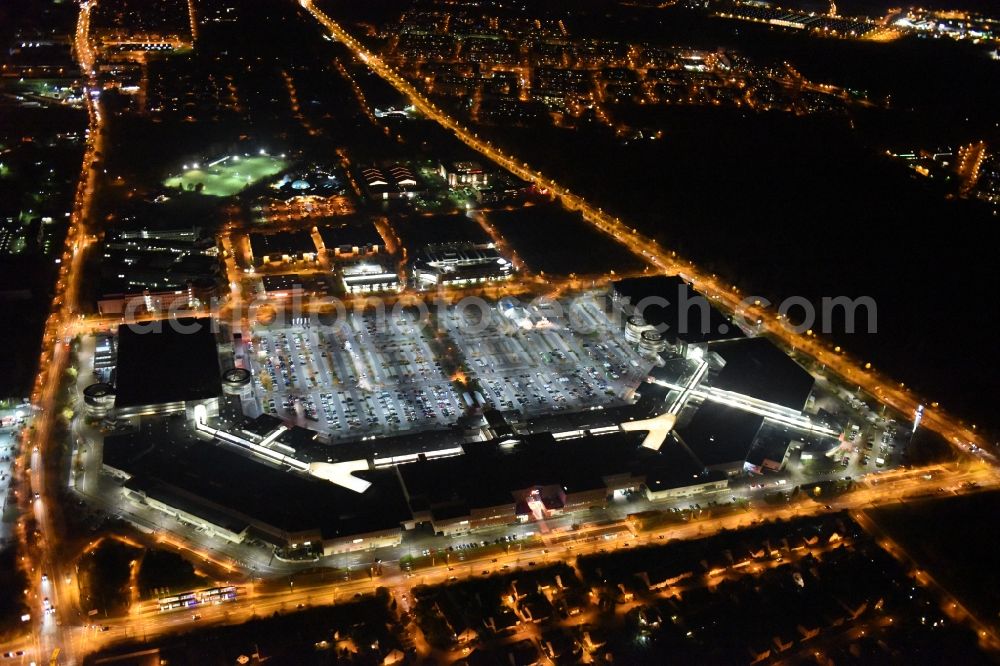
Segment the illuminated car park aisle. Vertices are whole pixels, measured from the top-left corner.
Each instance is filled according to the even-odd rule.
[[[370,434],[440,427],[452,424],[461,412],[461,398],[432,359],[432,353],[411,314],[402,315],[384,326],[376,327],[374,318],[351,314],[345,326],[301,326],[255,330],[252,362],[254,367],[258,409],[264,412],[295,420],[298,424],[323,431],[335,438],[355,438]]]
[[[653,364],[616,340],[611,322],[591,298],[565,306],[574,310],[572,318],[556,316],[544,309],[526,305],[524,326],[516,324],[493,307],[487,327],[479,326],[478,310],[452,308],[438,321],[455,345],[456,357],[464,361],[471,383],[461,390],[435,359],[425,331],[412,311],[386,317],[381,324],[375,316],[352,313],[336,327],[321,324],[255,329],[250,356],[255,375],[256,409],[329,434],[333,439],[353,439],[369,435],[448,427],[481,397],[485,404],[503,410],[519,410],[523,416],[624,404]],[[570,319],[585,326],[580,334],[571,329]]]
[[[500,315],[491,317],[488,327],[480,325],[479,313],[471,310],[449,312],[447,320],[448,332],[462,350],[472,374],[478,379],[486,401],[500,410],[517,410],[526,416],[557,411],[577,410],[602,405],[623,404],[653,364],[617,342],[611,330],[611,324],[592,301],[586,299],[587,307],[577,302],[567,308],[586,308],[586,313],[578,318],[590,333],[574,333],[565,317],[554,316],[552,312],[530,305],[525,307],[521,325]]]

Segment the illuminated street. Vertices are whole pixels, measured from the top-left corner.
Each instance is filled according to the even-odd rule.
[[[653,105],[723,106],[759,114],[881,113],[893,105],[871,94],[812,80],[788,62],[768,67],[725,52],[579,40],[570,66],[569,32],[561,18],[470,17],[469,8],[417,10],[364,36],[308,0],[265,9],[187,0],[131,16],[127,0],[80,2],[70,49],[79,73],[77,104],[87,113],[82,160],[53,283],[31,395],[4,404],[0,446],[0,542],[13,541],[28,588],[0,663],[84,664],[105,650],[159,648],[181,637],[319,611],[379,606],[387,618],[374,634],[334,631],[296,647],[315,653],[376,655],[380,663],[502,663],[522,647],[538,663],[586,662],[638,654],[691,640],[690,660],[715,656],[692,599],[747,593],[752,587],[818,594],[841,561],[846,572],[879,551],[922,590],[913,606],[876,590],[902,580],[886,566],[858,589],[834,589],[836,615],[780,616],[784,633],[748,620],[747,662],[838,661],[837,651],[895,634],[894,619],[940,612],[988,655],[1000,648],[995,620],[955,592],[918,551],[883,529],[875,510],[965,500],[1000,492],[1000,472],[989,433],[811,329],[800,332],[782,310],[692,262],[527,162],[484,137],[495,88],[525,104],[571,92],[541,117],[569,133],[592,121],[622,142],[662,138],[617,115],[621,96]],[[914,8],[878,18],[782,13],[740,2],[705,14],[708,20],[804,31],[805,38],[890,45],[924,34],[996,43],[992,18],[935,19]],[[949,200],[991,205],[995,148],[980,139],[946,153],[885,152],[924,178],[947,156]],[[255,64],[239,22],[280,27]],[[691,544],[725,544],[674,577]],[[703,330],[687,330],[686,297],[700,298]],[[468,116],[441,101],[457,87]],[[546,238],[547,216],[571,231]],[[258,645],[241,664],[268,660]],[[659,571],[642,559],[667,551]],[[581,269],[552,270],[568,257]],[[697,87],[715,76],[712,94]]]

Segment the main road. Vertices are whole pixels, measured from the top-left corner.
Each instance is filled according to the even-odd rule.
[[[69,337],[80,324],[77,305],[83,251],[90,239],[86,225],[90,217],[97,172],[96,165],[102,151],[102,117],[94,83],[94,53],[88,36],[92,0],[82,2],[75,40],[75,54],[89,83],[85,96],[89,127],[85,152],[51,310],[45,326],[39,375],[31,397],[37,411],[18,462],[24,484],[40,493],[37,500],[22,492],[22,509],[35,515],[40,535],[37,552],[29,546],[27,531],[18,530],[35,599],[43,595],[51,599],[56,608],[54,616],[43,613],[39,603],[32,611],[39,662],[60,659],[65,663],[75,663],[84,643],[88,649],[102,642],[81,630],[72,614],[73,598],[68,589],[60,551],[58,503],[58,472],[50,463],[56,459],[53,437],[58,394],[69,358]],[[309,1],[300,3],[338,39],[350,47],[359,59],[410,99],[417,109],[454,133],[465,144],[516,175],[551,191],[567,208],[580,211],[585,220],[632,249],[662,271],[685,273],[700,291],[722,307],[760,320],[760,327],[901,412],[910,413],[920,402],[900,385],[883,378],[810,336],[804,336],[788,328],[782,319],[744,302],[738,290],[704,273],[564,187],[491,144],[442,111]],[[958,445],[981,441],[976,432],[938,410],[927,410],[923,422]],[[377,584],[404,585],[408,576],[400,571],[375,581],[348,584],[347,591]],[[858,496],[871,502],[885,500],[896,483],[889,482]],[[287,598],[275,593],[261,599],[262,609],[294,601],[299,593],[290,589]],[[578,554],[596,548],[578,542],[558,546]],[[178,620],[149,618],[149,630],[155,634],[158,625],[177,625]],[[449,575],[445,570],[425,573],[427,583]],[[914,492],[914,480],[899,480],[907,492]],[[256,593],[251,593],[250,612],[256,612]],[[235,607],[229,621],[240,619]],[[48,572],[47,581],[42,582],[42,572]]]
[[[192,629],[196,624],[237,623],[278,612],[293,611],[304,606],[335,603],[385,587],[395,592],[398,601],[415,585],[434,585],[452,580],[506,572],[517,567],[541,566],[561,561],[573,565],[579,556],[675,539],[705,538],[723,530],[737,529],[768,520],[788,520],[842,510],[856,512],[878,505],[897,503],[940,494],[940,486],[950,487],[956,492],[979,492],[1000,487],[1000,475],[995,468],[978,461],[951,468],[938,467],[915,470],[894,470],[861,482],[854,491],[830,501],[830,507],[806,498],[787,504],[771,505],[759,500],[748,510],[665,525],[637,534],[626,519],[605,525],[584,526],[576,530],[564,529],[542,536],[523,548],[505,553],[469,554],[464,561],[449,561],[408,571],[399,561],[383,561],[381,575],[373,575],[363,567],[351,573],[332,572],[303,575],[293,581],[249,582],[234,602],[194,609],[161,612],[155,600],[135,606],[126,617],[100,621],[98,625],[77,630],[90,649],[125,638],[149,638]]]
[[[36,649],[41,660],[54,661],[59,653],[67,664],[75,661],[72,638],[67,630],[73,605],[59,553],[60,527],[58,482],[59,472],[54,463],[58,458],[58,443],[52,440],[57,421],[56,408],[70,354],[68,331],[78,312],[77,304],[84,251],[89,241],[86,223],[90,218],[97,175],[97,161],[102,153],[102,126],[99,104],[91,86],[86,85],[84,97],[89,120],[84,155],[63,251],[56,261],[59,266],[52,305],[44,327],[42,351],[39,360],[39,372],[30,398],[35,411],[31,427],[26,429],[17,463],[22,487],[34,491],[20,493],[22,515],[34,516],[39,535],[33,545],[30,541],[26,523],[22,521],[18,533],[25,571],[30,585],[29,594]],[[89,42],[89,22],[92,3],[84,2],[81,7],[74,39],[74,50],[84,76],[92,83],[94,71],[93,51]],[[53,613],[46,612],[44,598],[56,609]]]

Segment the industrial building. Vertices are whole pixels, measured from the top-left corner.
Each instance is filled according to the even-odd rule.
[[[114,414],[120,417],[138,415],[160,415],[185,411],[191,419],[199,412],[209,416],[218,414],[222,385],[217,341],[213,320],[206,318],[189,318],[120,326],[118,330],[117,359],[114,387]]]
[[[488,185],[489,176],[480,163],[473,161],[455,161],[453,162],[442,162],[439,167],[439,172],[451,188],[472,187],[478,187]]]
[[[398,162],[394,162],[381,165],[369,165],[359,168],[360,183],[370,198],[377,200],[384,200],[404,198],[411,198],[424,191],[425,187],[423,183],[409,166]]]
[[[98,311],[103,315],[166,311],[173,307],[197,307],[208,303],[217,295],[223,272],[217,245],[213,239],[203,237],[200,230],[194,227],[160,230],[142,228],[109,231],[105,237],[100,266],[100,289],[97,301]]]
[[[805,409],[815,382],[813,376],[767,338],[755,337],[712,342],[708,347],[711,356],[722,368],[716,373],[709,374],[708,384],[715,389],[735,395],[747,397],[797,415]]]
[[[306,231],[286,232],[269,234],[255,233],[249,234],[249,243],[252,263],[257,268],[270,264],[288,263],[300,261],[313,262],[317,260],[317,249],[310,233]]]
[[[255,460],[224,446],[192,439],[150,441],[139,432],[105,438],[104,465],[107,471],[125,480],[122,493],[129,499],[151,506],[235,542],[247,537],[261,539],[283,549],[308,548],[325,555],[399,544],[402,526],[410,516],[393,470],[363,472],[370,485],[363,495],[324,480],[290,473],[278,467]]]
[[[423,288],[444,285],[462,285],[498,281],[510,278],[514,273],[512,264],[493,247],[468,243],[426,244],[412,262],[412,270],[415,283]]]
[[[270,413],[241,421],[216,419],[223,399],[235,409],[253,403],[255,384],[241,337],[234,343],[233,360],[220,366],[218,344],[209,319],[162,322],[148,333],[123,326],[119,334],[113,382],[95,384],[85,392],[86,406],[96,415],[166,415],[154,431],[145,421],[139,431],[106,438],[104,468],[122,480],[125,496],[231,540],[260,538],[282,549],[306,548],[315,553],[331,554],[400,544],[404,531],[425,526],[436,534],[453,535],[491,526],[543,521],[639,495],[655,501],[726,490],[730,477],[747,472],[757,474],[784,469],[792,450],[824,443],[831,433],[802,414],[813,387],[813,377],[766,338],[707,339],[701,334],[673,336],[668,344],[698,344],[702,353],[642,366],[643,381],[625,401],[590,410],[553,411],[531,418],[512,408],[484,409],[485,400],[466,397],[468,409],[451,428],[339,442],[337,432],[315,430],[296,417],[287,422]],[[396,273],[366,259],[341,266],[346,290],[370,291],[399,285]],[[521,330],[527,314],[514,300],[504,299],[497,308]],[[627,307],[645,290],[663,294],[664,283],[632,289],[627,284],[617,296]],[[660,322],[677,322],[681,317],[666,306],[659,315]],[[477,249],[462,257],[497,260],[498,255]],[[624,372],[635,353],[616,360]],[[660,342],[640,334],[638,346]],[[295,276],[274,276],[294,286]],[[384,406],[395,404],[387,391]]]
[[[317,226],[316,230],[322,244],[321,250],[331,259],[341,259],[371,256],[385,251],[385,243],[374,224],[366,221],[351,221],[335,222],[331,220]]]
[[[671,437],[686,446],[705,469],[720,470],[731,476],[740,473],[752,446],[764,422],[763,416],[718,403],[707,401],[696,408],[690,419],[678,426]]]
[[[330,294],[330,286],[325,277],[314,275],[301,275],[294,273],[290,274],[268,275],[262,276],[261,284],[264,292],[268,297],[274,298],[315,297],[324,297]]]
[[[252,390],[251,374],[240,366],[219,374],[216,360],[213,391],[176,393],[176,387],[148,386],[149,397],[128,382],[116,389],[116,399],[124,392],[131,398],[119,406],[144,411],[185,412],[167,434],[151,435],[145,431],[108,437],[104,449],[106,470],[123,480],[125,496],[228,539],[259,538],[284,549],[301,547],[328,554],[400,544],[403,532],[426,524],[436,534],[453,535],[491,526],[540,521],[606,504],[634,493],[655,501],[725,490],[733,475],[782,470],[795,443],[782,424],[742,403],[726,404],[707,391],[684,406],[676,427],[657,448],[648,447],[645,420],[661,415],[675,389],[653,382],[644,385],[635,403],[591,413],[553,415],[529,421],[488,409],[471,431],[426,432],[332,444],[330,438],[267,414],[217,430],[210,409],[197,409],[222,394],[244,400]],[[766,359],[771,355],[756,342],[740,350],[725,348],[730,374],[742,367],[741,354]],[[177,337],[152,342],[176,363]],[[108,386],[96,385],[87,403],[107,403]],[[139,350],[126,334],[123,361],[132,364]],[[215,355],[213,338],[195,346]],[[199,376],[186,374],[185,386],[197,386]],[[801,402],[804,385],[797,387],[794,400]],[[784,366],[775,356],[768,365]]]
[[[656,452],[641,447],[642,434],[615,430],[604,433],[544,433],[472,443],[416,454],[394,455],[378,463],[371,453],[377,449],[420,450],[429,441],[426,432],[381,443],[367,442],[340,448],[322,444],[311,430],[281,427],[281,421],[265,415],[244,425],[244,438],[268,441],[280,434],[271,445],[298,461],[367,452],[369,463],[353,474],[361,485],[353,489],[314,475],[294,473],[274,462],[230,446],[227,439],[194,439],[177,421],[168,435],[151,435],[143,431],[109,436],[104,442],[104,470],[122,480],[125,496],[233,541],[257,537],[284,549],[304,547],[327,554],[398,545],[403,531],[427,524],[438,534],[456,534],[490,526],[538,521],[599,506],[635,491],[657,500],[726,488],[726,474],[703,469],[684,447],[675,445]],[[238,373],[231,372],[234,385]]]
[[[803,447],[802,442],[794,441],[786,435],[781,433],[769,433],[759,436],[747,455],[744,469],[750,473],[761,474],[768,472],[779,472],[785,469],[792,451]]]
[[[603,434],[538,433],[509,440],[465,444],[463,455],[417,462],[397,468],[416,523],[429,523],[437,534],[453,534],[498,524],[535,521],[603,505],[615,496],[630,492],[640,492],[651,497],[683,496],[704,490],[726,488],[725,474],[705,470],[682,447],[676,446],[654,452],[641,446],[643,435],[613,430]]]
[[[424,432],[334,445],[313,430],[291,425],[268,414],[217,430],[208,410],[160,420],[167,429],[149,422],[138,431],[106,437],[103,460],[106,471],[122,479],[125,496],[228,539],[261,538],[281,548],[305,547],[328,554],[398,544],[403,530],[426,524],[437,533],[454,534],[488,526],[537,521],[598,506],[631,493],[642,493],[655,500],[726,488],[727,476],[723,471],[708,469],[686,446],[673,442],[657,451],[643,447],[645,432],[625,432],[617,425],[552,432],[516,432],[498,411],[484,414],[488,439],[477,437],[470,441],[459,432]],[[614,412],[622,420],[647,417],[665,395],[662,388],[648,384],[648,397]],[[249,372],[237,366],[220,375],[221,393],[242,399],[251,388]]]
[[[835,438],[836,431],[813,421],[804,413],[814,386],[814,378],[772,342],[763,337],[714,340],[700,347],[701,353],[685,362],[678,360],[653,369],[650,380],[672,390],[676,396],[670,409],[677,417],[676,426],[666,440],[686,447],[705,469],[722,471],[729,475],[751,472],[780,471],[786,465],[793,432],[808,436]],[[696,379],[681,383],[675,363],[697,363]]]
[[[373,293],[399,291],[402,286],[397,272],[387,261],[380,259],[365,259],[346,264],[341,269],[341,279],[345,291],[352,294],[361,293]]]

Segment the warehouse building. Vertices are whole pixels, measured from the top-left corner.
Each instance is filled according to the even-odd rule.
[[[104,445],[104,468],[123,482],[125,496],[231,540],[258,537],[283,549],[302,548],[329,554],[397,545],[404,530],[427,524],[435,533],[451,535],[491,526],[540,521],[620,501],[633,492],[653,499],[684,497],[693,493],[726,488],[726,474],[706,468],[686,447],[675,443],[655,451],[642,447],[644,434],[607,427],[594,432],[577,431],[521,435],[505,432],[501,439],[447,444],[438,433],[424,433],[330,447],[311,430],[283,425],[281,420],[267,414],[224,432],[205,427],[207,437],[193,437],[183,418],[168,420],[168,431],[149,423],[141,431],[109,436]],[[352,464],[350,483],[313,474],[313,468]],[[226,376],[234,385],[246,378],[233,371]]]
[[[209,416],[218,414],[222,385],[218,346],[213,321],[208,318],[190,318],[120,326],[118,330],[117,361],[114,386],[114,411],[117,416],[156,415],[185,412],[192,420],[197,412]]]
[[[361,494],[321,479],[289,473],[281,468],[252,459],[226,447],[188,438],[152,438],[141,432],[107,437],[104,449],[104,467],[124,481],[123,492],[128,499],[152,507],[235,542],[247,537],[259,539],[286,550],[304,548],[325,555],[399,545],[402,526],[411,517],[393,470],[360,472],[371,485]]]
[[[426,190],[423,182],[408,165],[397,162],[393,162],[380,165],[369,165],[361,167],[359,171],[361,185],[371,199],[384,200],[406,198],[411,198]]]
[[[249,240],[252,264],[257,268],[270,264],[288,263],[300,261],[313,262],[317,260],[317,249],[311,235],[308,231],[298,231],[294,232],[281,232],[270,234],[253,233],[249,234]]]
[[[367,222],[356,221],[338,223],[328,222],[322,225],[317,225],[317,231],[322,245],[319,249],[326,254],[327,258],[335,259],[365,257],[377,254],[385,251],[385,243],[374,224]]]
[[[447,182],[450,188],[478,187],[487,185],[489,179],[488,174],[479,162],[471,161],[455,161],[451,162],[444,162],[439,165],[439,173]]]
[[[341,267],[341,279],[345,292],[352,294],[387,292],[398,292],[402,287],[398,274],[388,261],[381,259],[366,259],[348,263]]]
[[[704,469],[718,470],[732,476],[743,471],[745,461],[764,421],[765,417],[715,402],[706,402],[697,407],[690,419],[684,419],[671,436],[686,446]]]
[[[203,237],[200,229],[193,227],[159,230],[143,228],[109,231],[105,238],[101,256],[99,292],[97,300],[98,310],[103,315],[143,312],[162,312],[174,307],[197,307],[208,303],[217,295],[223,272],[217,245],[212,238]]]
[[[548,518],[604,505],[612,499],[633,492],[643,493],[653,498],[682,496],[710,488],[724,488],[727,482],[725,474],[705,470],[682,446],[666,447],[658,453],[642,447],[643,433],[627,433],[616,429],[599,435],[583,433],[569,437],[543,433],[523,436],[516,440],[496,441],[465,444],[463,455],[433,460],[423,460],[397,468],[415,523],[429,523],[438,534],[455,534],[493,525],[520,522],[542,521]]]
[[[730,394],[748,397],[794,414],[800,414],[808,403],[815,381],[814,377],[787,354],[767,338],[757,337],[717,341],[708,346],[711,355],[722,368],[711,375],[707,383],[713,388]]]
[[[425,288],[444,285],[466,285],[505,280],[513,276],[513,266],[495,247],[466,243],[425,245],[411,264],[415,284]]]

